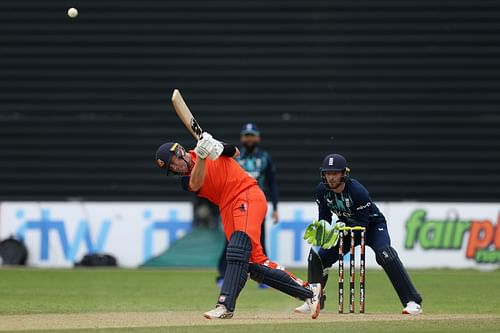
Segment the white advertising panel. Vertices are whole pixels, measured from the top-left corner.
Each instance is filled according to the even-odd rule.
[[[192,205],[188,203],[142,203],[44,202],[2,202],[0,209],[0,240],[12,236],[24,240],[29,252],[28,265],[43,267],[71,267],[87,253],[107,253],[116,257],[120,266],[127,267],[136,267],[148,259],[163,252],[172,242],[190,230],[192,223]]]
[[[136,267],[148,259],[163,252],[177,239],[181,237],[191,229],[193,216],[191,203],[158,203],[28,202],[2,202],[0,208],[0,240],[12,235],[25,241],[29,251],[28,265],[43,267],[70,267],[86,253],[108,253],[117,257],[120,267]],[[404,265],[409,268],[436,268],[440,267],[493,269],[500,266],[500,204],[478,203],[438,203],[392,202],[377,204],[386,217],[392,244],[399,254]],[[282,202],[279,206],[279,224],[271,224],[271,209],[266,223],[268,256],[286,267],[307,267],[307,257],[310,247],[302,238],[307,225],[317,217],[317,205],[313,202]],[[367,248],[366,259],[367,267],[378,267],[373,251]]]
[[[386,217],[392,246],[396,249],[404,265],[409,268],[436,268],[440,267],[493,269],[499,267],[500,261],[500,204],[478,203],[438,203],[390,202],[392,203],[376,203]],[[267,222],[267,245],[269,257],[285,266],[292,267],[307,267],[307,257],[310,247],[302,238],[305,228],[313,219],[317,218],[317,205],[313,203],[296,203],[280,203],[279,207],[280,223],[275,225]],[[378,267],[373,251],[367,248],[366,255],[366,267]]]
[[[389,214],[389,228],[394,246],[405,260],[407,267],[422,268],[441,267],[458,268],[472,268],[491,269],[498,268],[500,263],[500,204],[462,203],[391,203]]]

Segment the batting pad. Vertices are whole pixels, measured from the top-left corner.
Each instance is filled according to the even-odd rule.
[[[308,282],[311,283],[319,283],[323,286],[325,285],[324,280],[323,273],[324,269],[322,261],[320,257],[316,251],[312,248],[311,247],[308,257]]]
[[[250,278],[260,283],[263,283],[284,293],[304,301],[309,298],[313,297],[312,291],[304,287],[287,274],[285,271],[258,264],[250,264],[249,268]]]
[[[229,241],[226,252],[227,266],[221,291],[218,301],[219,304],[224,304],[229,311],[234,311],[236,300],[240,292],[243,288],[247,280],[249,265],[248,261],[251,253],[251,240],[246,233],[239,231],[234,232]]]
[[[401,262],[395,249],[390,246],[387,246],[375,251],[377,263],[383,268],[390,280],[403,306],[405,306],[409,301],[413,301],[421,305],[422,299],[417,291],[409,277],[406,270]]]

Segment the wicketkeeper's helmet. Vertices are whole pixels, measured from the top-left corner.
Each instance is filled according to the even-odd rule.
[[[326,156],[325,157],[320,168],[320,172],[322,181],[326,186],[328,184],[324,176],[324,172],[333,171],[340,171],[344,172],[344,175],[342,181],[345,182],[347,181],[349,176],[350,170],[347,164],[345,157],[339,154],[334,153]]]
[[[343,171],[347,168],[347,164],[346,160],[342,155],[333,153],[335,154],[330,154],[326,156],[323,160],[320,170],[322,171],[320,172],[331,171]]]

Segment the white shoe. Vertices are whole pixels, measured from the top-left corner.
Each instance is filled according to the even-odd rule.
[[[204,317],[208,319],[228,319],[232,318],[234,313],[228,310],[227,309],[223,304],[217,304],[215,309],[209,311],[204,314]]]
[[[403,309],[402,314],[406,314],[417,315],[422,313],[422,306],[417,303],[413,301],[409,301],[411,302],[408,302],[405,308]]]
[[[306,302],[309,306],[312,319],[316,319],[319,316],[320,310],[321,286],[321,284],[319,283],[311,283],[313,284],[309,284],[309,288],[313,293],[313,297],[309,299],[306,300]]]
[[[308,302],[304,302],[302,305],[296,308],[295,308],[294,312],[297,313],[304,314],[309,313],[311,312],[311,308]]]

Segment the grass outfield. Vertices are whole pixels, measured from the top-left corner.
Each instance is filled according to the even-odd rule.
[[[259,289],[253,281],[249,281],[240,296],[235,317],[230,320],[206,320],[201,315],[214,306],[218,293],[214,283],[215,271],[202,270],[79,270],[5,269],[0,269],[0,331],[76,332],[229,332],[237,330],[267,332],[331,332],[337,330],[359,330],[367,333],[374,332],[482,332],[500,332],[500,270],[489,272],[480,272],[472,270],[418,270],[409,272],[424,298],[424,314],[420,316],[403,316],[399,314],[402,308],[384,272],[380,270],[368,270],[367,275],[367,315],[340,315],[336,313],[337,306],[336,273],[332,274],[327,290],[327,308],[316,321],[311,320],[308,316],[293,314],[292,310],[299,302],[276,291]],[[293,271],[300,277],[306,277],[306,271]]]

